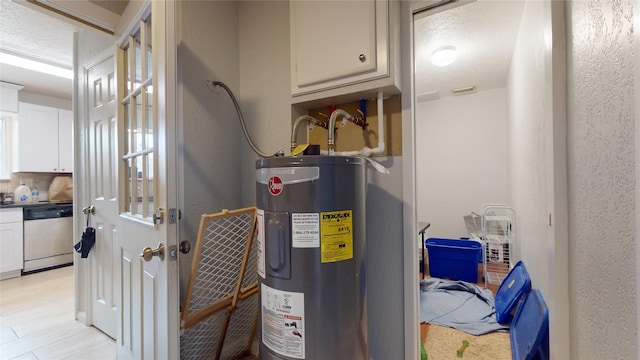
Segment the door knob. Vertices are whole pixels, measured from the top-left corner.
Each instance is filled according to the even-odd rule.
[[[190,248],[191,246],[189,241],[188,241],[185,240],[180,243],[179,248],[180,252],[184,254],[188,254],[190,252]]]
[[[154,256],[155,256],[159,257],[162,262],[164,259],[164,245],[161,243],[159,243],[157,248],[156,249],[152,249],[149,247],[144,248],[141,254],[140,255],[144,260],[148,262],[151,261]]]

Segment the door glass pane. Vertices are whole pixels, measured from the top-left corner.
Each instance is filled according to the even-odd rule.
[[[143,169],[142,168],[143,162],[141,161],[141,157],[134,157],[134,161],[136,172],[135,181],[134,179],[135,189],[135,199],[134,214],[142,214],[143,189],[142,185],[142,173]]]
[[[134,75],[133,67],[131,65],[130,48],[128,47],[122,50],[124,50],[123,62],[124,60],[124,67],[126,70],[126,83],[125,81],[126,87],[126,94],[123,94],[123,98],[124,97],[129,94],[132,90],[133,79]]]
[[[130,129],[131,129],[131,114],[130,116],[131,109],[131,105],[131,103],[124,104],[124,109],[123,113],[125,117],[124,122],[124,127],[126,130],[124,146],[124,154],[130,153],[132,148],[133,142],[133,134]]]
[[[148,202],[148,212],[147,216],[152,216],[155,208],[154,203],[154,194],[153,190],[155,189],[154,184],[154,160],[153,151],[146,156],[147,163],[146,161],[146,188],[148,192],[146,195],[146,198]]]
[[[134,216],[139,216],[150,220],[155,208],[154,196],[157,192],[154,186],[154,161],[155,157],[154,138],[155,120],[153,114],[153,104],[152,57],[149,18],[141,22],[140,26],[130,38],[128,43],[123,48],[126,66],[128,85],[126,91],[122,96],[121,103],[124,109],[125,119],[125,147],[122,159],[126,164],[128,177],[125,181],[128,201],[124,210]],[[124,74],[119,76],[124,79]]]
[[[134,119],[132,119],[132,128],[134,144],[133,151],[137,153],[143,151],[144,145],[142,139],[142,129],[143,131],[142,122],[142,107],[140,95],[132,97],[132,105],[135,109],[134,115]]]
[[[141,41],[140,37],[141,33],[139,29],[133,37],[135,50],[134,60],[135,62],[135,74],[134,85],[133,90],[138,89],[141,85],[141,77],[142,73],[141,68]]]
[[[154,129],[153,108],[153,93],[149,92],[146,94],[147,102],[147,109],[146,116],[147,114],[146,125],[146,135],[145,139],[147,148],[154,148]],[[148,90],[151,91],[153,89]]]
[[[132,177],[132,163],[131,159],[127,159],[129,160],[126,160],[127,165],[127,169],[126,173],[128,174],[128,178],[124,187],[125,189],[125,199],[127,199],[125,207],[125,212],[129,212],[130,213],[132,212],[131,203],[132,203],[131,199],[133,195],[131,191]]]
[[[146,66],[145,79],[150,78],[152,75],[152,38],[151,21],[150,18],[146,25],[146,33],[145,31],[146,39]]]

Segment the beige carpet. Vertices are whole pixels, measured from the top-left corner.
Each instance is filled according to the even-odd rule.
[[[511,352],[509,332],[494,332],[480,336],[476,336],[454,329],[437,325],[429,324],[426,333],[425,348],[427,352],[429,360],[465,359],[470,360],[512,360]],[[457,356],[457,350],[462,347],[463,340],[467,340],[470,344],[465,350],[462,358]]]

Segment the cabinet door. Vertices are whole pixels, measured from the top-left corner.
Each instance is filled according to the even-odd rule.
[[[0,273],[3,273],[11,271],[18,270],[23,268],[23,229],[22,222],[13,222],[11,223],[0,223]]]
[[[17,147],[15,155],[14,171],[31,172],[50,172],[57,171],[58,167],[58,109],[39,105],[24,103],[19,103],[18,126],[18,136]]]
[[[367,0],[369,1],[290,1],[291,31],[292,94],[300,94],[338,87],[367,80],[388,74],[388,50],[388,1]]]
[[[65,172],[73,172],[73,115],[72,111],[60,109],[58,115],[58,171]]]

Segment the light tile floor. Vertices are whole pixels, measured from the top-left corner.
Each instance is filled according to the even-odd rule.
[[[43,360],[48,359],[109,360],[117,358],[115,341],[94,327],[86,326],[75,319],[73,266],[61,268],[0,281],[0,359],[34,359]]]

